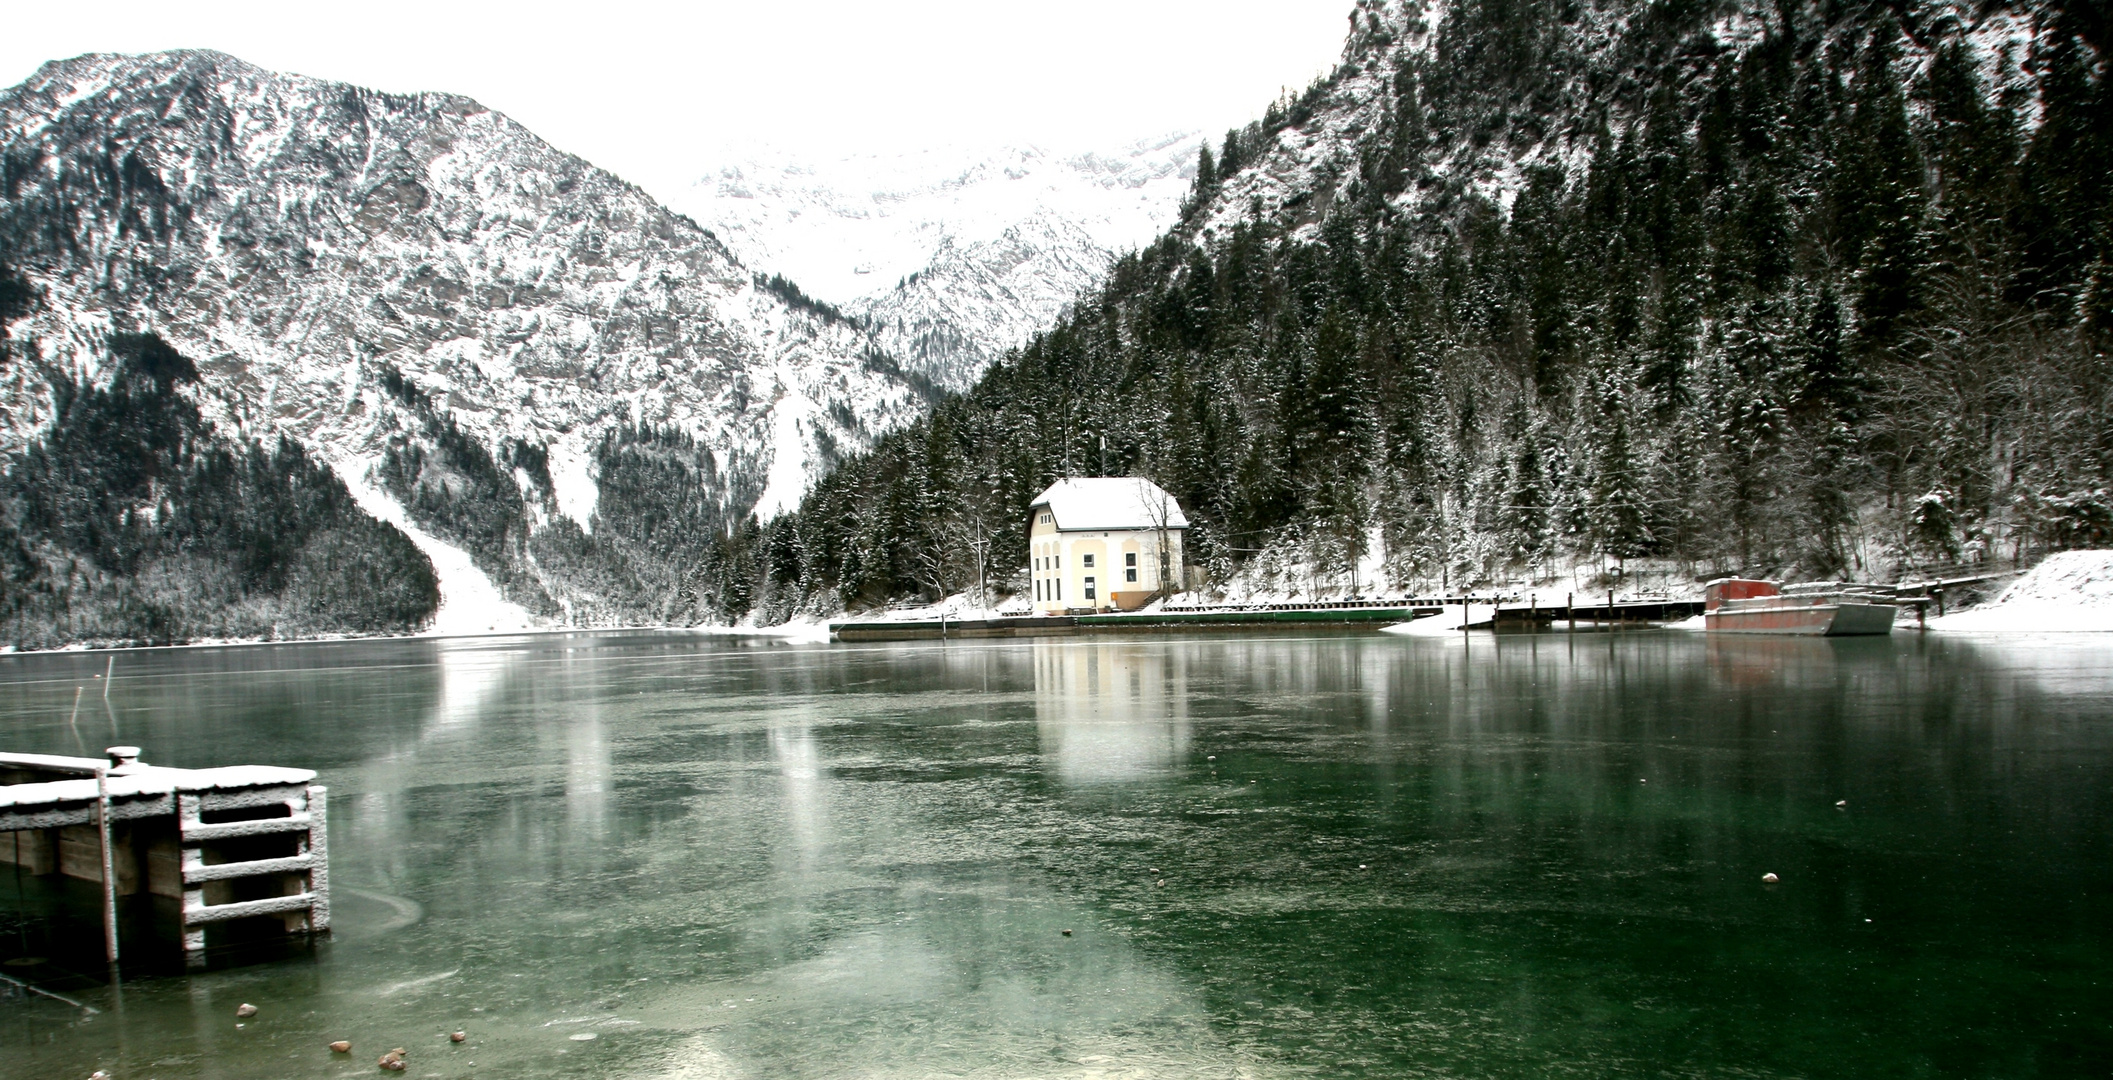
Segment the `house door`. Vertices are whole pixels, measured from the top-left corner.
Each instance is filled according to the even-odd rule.
[[[1083,579],[1084,591],[1084,599],[1089,602],[1093,601],[1097,598],[1096,582],[1096,578],[1092,576],[1088,576]]]

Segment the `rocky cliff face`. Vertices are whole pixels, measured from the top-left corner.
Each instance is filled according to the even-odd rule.
[[[197,405],[221,430],[294,439],[358,486],[387,455],[454,430],[458,449],[487,456],[512,483],[495,494],[536,527],[561,518],[593,531],[601,455],[618,429],[694,441],[726,519],[795,502],[819,464],[920,412],[926,401],[853,322],[768,289],[706,229],[471,100],[442,94],[396,95],[267,71],[214,52],[176,52],[144,56],[91,55],[49,64],[0,96],[0,259],[36,293],[30,314],[10,326],[16,359],[0,371],[0,452],[19,453],[53,418],[52,377],[106,378],[112,332],[156,333],[198,364]],[[399,498],[410,484],[451,492],[446,471],[396,471]],[[512,550],[470,551],[492,571],[535,557],[516,538]],[[541,575],[540,587],[564,610],[567,585]]]

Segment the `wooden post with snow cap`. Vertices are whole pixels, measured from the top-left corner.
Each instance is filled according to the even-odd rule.
[[[312,933],[328,932],[330,925],[330,911],[327,851],[327,786],[311,784],[306,790],[309,827],[304,852],[311,858],[308,872],[311,900],[308,918],[308,930]]]
[[[114,964],[119,960],[118,928],[116,914],[116,886],[110,824],[110,803],[108,785],[108,770],[99,768],[95,774],[97,789],[97,807],[96,818],[99,841],[103,906],[102,914],[106,950],[106,962]]]

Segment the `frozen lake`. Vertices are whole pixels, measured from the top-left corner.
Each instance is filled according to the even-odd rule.
[[[316,769],[329,787],[337,934],[315,949],[190,977],[137,955],[119,991],[102,981],[96,914],[54,922],[54,885],[0,866],[0,975],[65,994],[93,1014],[0,982],[0,1073],[20,1077],[243,1078],[373,1076],[382,1050],[408,1047],[411,1077],[580,1077],[1973,1076],[2106,1074],[2113,1052],[2113,636],[1797,640],[1644,632],[1490,638],[1327,634],[793,646],[676,634],[624,633],[118,653],[109,711],[99,697],[106,654],[0,656],[0,749],[75,754],[133,742],[157,765],[270,764]]]

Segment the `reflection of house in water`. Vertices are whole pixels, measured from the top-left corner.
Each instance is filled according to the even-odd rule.
[[[1119,783],[1153,778],[1170,773],[1188,753],[1186,660],[1180,651],[1155,643],[1067,641],[1033,645],[1036,713],[1041,750],[1059,780],[1066,784]]]

